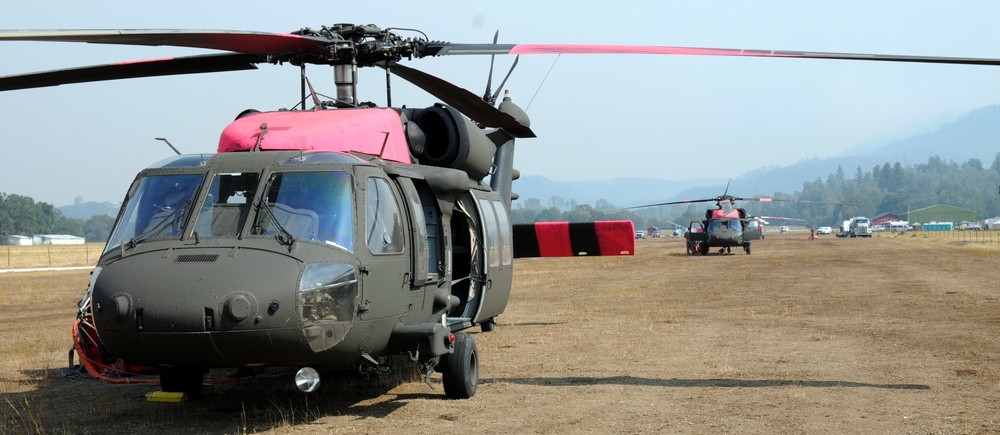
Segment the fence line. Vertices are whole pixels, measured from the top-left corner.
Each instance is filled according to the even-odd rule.
[[[898,236],[910,236],[928,238],[946,239],[966,242],[988,244],[1000,244],[1000,230],[954,230],[950,231],[915,231],[895,234]]]
[[[31,245],[27,246],[13,245],[4,245],[4,249],[0,249],[0,268],[10,269],[44,267],[86,266],[96,264],[104,244],[90,243],[81,245]]]

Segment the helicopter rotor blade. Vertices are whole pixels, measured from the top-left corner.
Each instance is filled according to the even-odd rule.
[[[317,36],[249,31],[159,29],[143,30],[119,29],[117,30],[18,30],[0,31],[0,41],[29,41],[74,42],[125,45],[152,46],[172,46],[221,50],[249,54],[272,54],[320,49],[331,44],[331,39]]]
[[[523,125],[510,115],[501,111],[471,92],[439,78],[415,69],[396,64],[388,67],[390,72],[410,82],[438,98],[443,102],[453,107],[473,120],[487,127],[503,129],[513,136],[521,138],[536,137],[528,126]]]
[[[759,198],[740,198],[740,200],[752,201],[767,202],[791,202],[800,203],[823,204],[843,205],[852,206],[859,206],[853,203],[848,203],[829,201],[796,200],[794,199],[784,199],[761,197]]]
[[[667,205],[686,204],[696,203],[703,202],[718,202],[720,198],[708,198],[704,199],[686,200],[669,202],[650,204],[628,207],[622,208],[625,210],[645,208],[663,206]]]
[[[513,54],[517,55],[544,54],[625,54],[726,56],[826,59],[873,61],[982,65],[1000,66],[1000,59],[994,58],[941,57],[931,56],[872,54],[779,50],[743,49],[666,46],[576,44],[453,44],[441,43],[427,47],[426,56],[458,55]]]
[[[806,222],[806,220],[804,219],[792,218],[780,216],[755,216],[755,218],[782,220],[797,221]]]
[[[146,77],[245,70],[257,69],[255,64],[269,61],[266,56],[242,54],[222,54],[159,59],[91,66],[0,77],[0,91],[56,86],[66,84]]]

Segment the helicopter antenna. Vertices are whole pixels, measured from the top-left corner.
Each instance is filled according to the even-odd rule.
[[[562,54],[558,54],[541,82],[533,95],[531,99],[525,108],[525,112],[529,108],[534,99],[537,95],[545,81],[551,72],[559,58]]]
[[[382,159],[385,148],[389,138],[389,134],[391,134],[387,131],[383,131],[381,132],[385,135],[383,143],[379,154],[379,158]]]
[[[492,97],[489,101],[490,104],[493,104],[499,96],[501,89],[503,89],[506,82],[509,78],[517,64],[519,59],[519,54],[513,62],[510,69]]]
[[[486,89],[483,96],[483,100],[490,104],[490,105],[494,105],[496,96],[491,97],[491,88],[493,69],[494,69],[495,55],[491,54],[491,58]],[[494,34],[493,43],[495,46],[498,40],[499,29]],[[502,85],[499,87],[502,88]]]
[[[317,94],[311,84],[308,78],[303,74],[302,78],[306,86],[308,86],[310,95],[312,98],[314,105],[313,111],[321,109],[321,103]],[[302,109],[305,110],[304,101],[305,101],[303,97]]]
[[[268,132],[268,128],[267,123],[262,123],[260,126],[260,132],[256,142],[254,146],[253,151],[260,151],[262,142],[265,136]]]
[[[181,155],[181,152],[176,148],[165,138],[161,137],[153,138],[156,140],[162,141],[166,143],[177,155]]]

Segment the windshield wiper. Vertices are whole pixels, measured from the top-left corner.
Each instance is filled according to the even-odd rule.
[[[123,243],[122,250],[124,252],[126,244],[130,249],[154,235],[159,235],[164,229],[174,225],[184,214],[179,213],[184,210],[193,202],[190,198],[174,209],[153,227],[134,237]]]
[[[256,229],[258,234],[264,234],[265,232],[264,228],[260,225],[260,211],[262,208],[278,230],[280,234],[276,234],[275,237],[278,242],[284,245],[291,246],[295,241],[295,237],[288,230],[283,227],[271,209],[271,207],[262,200],[257,205],[257,214],[258,212]]]

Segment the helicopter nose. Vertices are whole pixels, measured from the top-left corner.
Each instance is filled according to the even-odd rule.
[[[163,355],[201,354],[225,361],[231,357],[226,332],[265,334],[276,329],[298,325],[295,299],[303,267],[296,259],[265,251],[199,249],[197,253],[178,254],[168,251],[136,253],[105,266],[95,281],[93,293],[95,325],[104,344],[114,353],[126,359],[163,361]]]
[[[160,252],[139,253],[129,256],[105,267],[95,284],[94,302],[105,306],[102,312],[104,330],[125,330],[149,332],[198,332],[235,329],[255,324],[258,319],[267,323],[284,323],[295,313],[282,307],[294,307],[294,297],[302,267],[297,260],[264,251],[241,250],[235,255],[228,248],[224,256],[219,250],[203,249],[197,253],[175,254]]]

